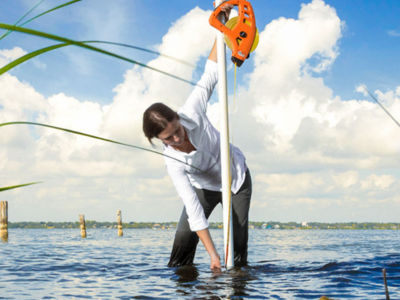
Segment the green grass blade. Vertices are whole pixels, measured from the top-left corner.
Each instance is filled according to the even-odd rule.
[[[23,122],[17,121],[19,122],[9,122],[0,124],[0,127],[12,125],[22,125],[20,124],[31,125],[40,126],[50,128],[67,132],[95,139],[101,140],[107,142],[116,144],[133,148],[149,152],[167,157],[175,160],[179,162],[192,167],[202,172],[207,173],[200,169],[180,160],[170,156],[164,154],[164,153],[149,149],[137,146],[108,139],[88,134],[68,129],[49,125],[40,123],[30,122]]]
[[[1,75],[6,72],[24,62],[39,55],[55,49],[56,49],[70,45],[71,44],[65,43],[61,43],[63,44],[59,44],[40,49],[36,51],[27,54],[13,61],[0,69],[0,75]]]
[[[31,12],[45,0],[42,0],[38,3],[24,15],[13,25],[16,25]],[[12,32],[12,30],[8,30],[7,32],[3,34],[0,38],[0,40],[2,39],[10,33]]]
[[[141,66],[168,76],[184,82],[188,83],[192,85],[196,85],[197,84],[187,80],[166,72],[146,65],[142,63],[133,60],[98,48],[88,45],[84,43],[58,36],[39,31],[34,30],[8,24],[0,23],[0,28],[7,29],[20,32],[45,38],[62,42],[66,43],[87,49],[94,51],[122,60]],[[4,73],[0,73],[1,76]]]
[[[24,62],[44,53],[63,47],[71,45],[70,43],[61,43],[63,44],[59,44],[43,48],[27,54],[13,61],[0,69],[0,75],[23,63]],[[81,43],[89,43],[93,41],[91,41],[84,41]],[[138,47],[132,46],[130,45],[125,45],[131,47],[140,48]],[[168,58],[174,59],[179,61],[179,60],[172,57]],[[110,42],[105,42],[103,43],[106,43],[115,44]],[[99,41],[97,42],[102,43],[104,42]]]
[[[30,22],[35,19],[39,18],[39,17],[56,10],[74,3],[82,1],[83,0],[75,0],[68,2],[53,8],[42,13],[26,21],[20,25],[21,27],[26,24]],[[8,30],[0,39],[0,40],[8,35],[12,32],[12,30]],[[19,21],[23,19],[23,16],[18,22],[13,25],[17,25],[19,22]],[[42,0],[38,5],[42,2],[45,0]],[[32,8],[31,12],[33,10]],[[25,14],[24,18],[26,16]]]
[[[82,43],[94,43],[109,44],[114,45],[131,48],[134,49],[149,53],[154,54],[168,58],[172,60],[174,60],[181,63],[193,68],[195,68],[202,69],[198,67],[197,66],[183,60],[179,59],[175,57],[164,54],[144,48],[139,47],[127,44],[104,41],[100,41],[94,40],[92,41],[82,41]]]
[[[74,1],[67,2],[63,4],[46,11],[36,16],[21,24],[20,26],[22,26],[32,21],[33,20],[38,18],[46,14],[59,9],[72,4],[82,1],[83,0],[72,0]]]
[[[17,188],[31,185],[40,183],[42,182],[32,182],[34,183],[30,183],[18,185],[6,187],[0,188],[0,192],[2,192],[8,190]]]

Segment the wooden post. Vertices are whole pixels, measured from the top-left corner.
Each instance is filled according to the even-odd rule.
[[[86,238],[87,236],[86,230],[85,217],[84,215],[79,215],[80,222],[81,236],[82,238]]]
[[[386,271],[386,269],[384,269],[382,270],[383,274],[385,289],[386,300],[390,300],[390,298],[387,284]]]
[[[6,201],[1,201],[0,204],[0,235],[1,239],[5,242],[7,242],[8,238],[8,202]]]
[[[123,236],[122,219],[122,215],[121,210],[118,210],[117,212],[117,216],[118,232],[118,236]]]

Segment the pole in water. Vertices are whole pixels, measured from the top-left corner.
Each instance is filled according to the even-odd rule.
[[[81,215],[79,215],[80,222],[81,236],[82,238],[86,238],[87,236],[86,230],[85,217],[82,213]]]
[[[390,300],[388,288],[387,283],[386,273],[386,269],[384,269],[382,270],[384,282],[385,288],[386,300]]]
[[[122,218],[122,215],[121,210],[118,210],[117,212],[117,216],[118,236],[123,236]]]
[[[217,36],[218,75],[219,79],[218,88],[220,111],[220,128],[221,162],[222,199],[223,207],[224,239],[224,244],[225,266],[228,269],[233,268],[234,264],[233,253],[233,230],[231,214],[231,195],[230,162],[229,137],[229,131],[227,85],[226,56],[226,49],[224,41],[224,34],[218,31]],[[224,13],[220,13],[218,17],[223,24],[225,24],[225,17]],[[224,1],[220,0],[216,0],[216,7]]]
[[[7,242],[8,240],[8,202],[6,201],[1,201],[0,204],[0,234],[2,241]]]

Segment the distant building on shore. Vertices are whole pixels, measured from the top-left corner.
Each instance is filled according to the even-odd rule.
[[[162,226],[158,223],[157,223],[153,225],[153,229],[162,229]]]

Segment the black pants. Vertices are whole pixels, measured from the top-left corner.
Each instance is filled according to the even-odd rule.
[[[235,194],[232,193],[232,219],[233,227],[234,249],[234,261],[236,266],[247,264],[248,225],[248,216],[252,191],[251,173],[247,169],[245,180],[238,192]],[[190,230],[187,213],[184,207],[180,219],[174,241],[172,252],[168,266],[173,267],[192,264],[194,259],[197,245],[199,241],[197,233]],[[222,204],[222,193],[203,189],[195,189],[197,195],[204,210],[205,216],[208,219],[215,207],[220,203]]]

